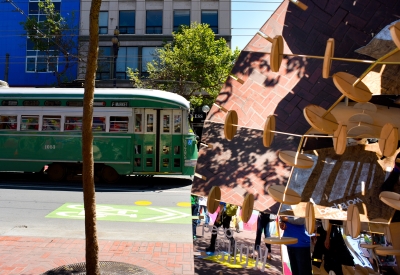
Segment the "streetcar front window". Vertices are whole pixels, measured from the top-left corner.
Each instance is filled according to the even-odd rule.
[[[39,122],[39,116],[34,116],[25,115],[21,116],[21,124],[20,129],[21,131],[32,130],[38,130]]]
[[[111,116],[110,119],[110,127],[109,131],[112,132],[127,132],[128,130],[128,124],[129,118],[127,117],[123,117]]]
[[[135,114],[135,132],[142,132],[142,114]]]
[[[65,118],[64,129],[66,131],[81,131],[82,129],[82,117],[67,117]]]
[[[43,120],[42,129],[44,131],[58,131],[60,130],[61,120],[61,116],[43,116]]]
[[[0,130],[16,130],[17,128],[17,116],[13,116],[1,115],[0,118]]]
[[[170,131],[170,115],[164,115],[163,118],[163,132],[165,133],[169,133]]]
[[[174,133],[181,133],[182,123],[182,116],[180,114],[176,115],[175,113],[174,118]]]

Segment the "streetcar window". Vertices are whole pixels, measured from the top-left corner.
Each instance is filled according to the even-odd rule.
[[[169,159],[168,158],[164,158],[163,161],[163,167],[168,167],[169,165]]]
[[[163,153],[165,154],[169,154],[170,151],[169,146],[163,146]]]
[[[180,164],[181,160],[179,159],[174,159],[174,167],[180,167],[181,165]]]
[[[135,165],[136,167],[140,167],[141,165],[141,158],[135,158]]]
[[[135,145],[135,154],[141,154],[141,145]]]
[[[93,121],[92,128],[93,131],[104,131],[106,130],[105,123],[105,117],[93,117]]]
[[[127,132],[128,130],[128,124],[129,118],[127,117],[123,117],[111,116],[110,119],[110,132]]]
[[[153,165],[153,159],[151,158],[147,158],[146,161],[146,167],[152,167]]]
[[[81,131],[82,129],[82,117],[66,117],[65,119],[64,130],[69,131]]]
[[[24,131],[25,130],[38,130],[39,122],[39,116],[34,116],[25,115],[21,116],[21,123],[20,130]]]
[[[147,114],[147,132],[153,132],[153,114]]]
[[[180,153],[180,146],[174,146],[174,153],[175,155],[179,155]]]
[[[169,133],[170,131],[170,115],[163,115],[163,132],[165,133]]]
[[[135,114],[135,132],[142,132],[142,122],[143,124],[142,118],[142,114]]]
[[[60,128],[61,122],[61,116],[43,116],[42,126],[42,130],[45,131],[58,131],[62,128]]]
[[[180,114],[178,115],[175,114],[174,117],[174,133],[181,133],[182,121],[182,116]]]
[[[9,116],[3,115],[1,116],[0,117],[0,130],[16,130],[17,128],[17,116]]]
[[[146,153],[148,154],[152,154],[153,152],[153,146],[146,146]]]

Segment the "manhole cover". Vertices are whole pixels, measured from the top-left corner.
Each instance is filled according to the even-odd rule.
[[[103,261],[99,262],[100,267],[100,271],[101,275],[132,275],[130,274],[139,275],[154,275],[154,274],[143,268],[135,265],[119,262]],[[86,275],[86,264],[87,263],[83,262],[79,263],[61,266],[54,269],[48,271],[40,275]]]

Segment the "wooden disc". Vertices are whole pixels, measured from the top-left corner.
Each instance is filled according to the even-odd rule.
[[[389,157],[393,155],[395,152],[397,148],[398,142],[398,128],[389,123],[386,123],[382,128],[380,135],[379,142],[378,140],[379,147],[383,156]]]
[[[236,133],[237,130],[238,118],[237,112],[234,110],[229,110],[227,114],[225,119],[224,130],[224,134],[226,139],[230,141],[231,141]]]
[[[331,66],[332,60],[331,60],[334,55],[334,40],[333,38],[329,38],[327,42],[323,62],[322,77],[326,79],[326,78],[330,78],[329,77]]]
[[[368,102],[364,102],[366,103],[356,103],[353,107],[353,108],[358,109],[360,109],[364,111],[369,111],[375,113],[377,112],[377,108],[375,104]]]
[[[380,248],[375,248],[374,250],[377,255],[384,256],[392,255],[395,256],[400,256],[400,249],[395,249],[392,247],[378,247]]]
[[[247,223],[249,220],[252,214],[254,206],[254,195],[250,193],[248,193],[245,198],[242,206],[241,213],[241,218],[244,223]]]
[[[400,194],[393,192],[388,191],[384,191],[379,194],[379,199],[387,205],[397,210],[400,210]]]
[[[212,215],[216,211],[220,203],[219,201],[221,200],[221,191],[219,187],[214,185],[208,195],[207,205],[207,209]]]
[[[282,238],[276,237],[267,237],[269,238],[264,238],[264,242],[268,244],[285,244],[283,245],[295,244],[299,241],[298,240],[297,238],[287,237],[280,237]]]
[[[264,126],[263,139],[263,144],[265,147],[269,147],[272,143],[274,138],[274,133],[271,131],[275,131],[276,122],[275,117],[274,115],[269,115],[267,118],[267,119]]]
[[[348,73],[340,72],[333,75],[333,81],[335,85],[342,94],[353,100],[357,102],[368,102],[372,98],[372,94],[367,86],[361,81],[357,85],[353,86],[358,78]]]
[[[366,136],[370,137],[374,136],[374,132],[372,128],[368,126],[364,125],[358,125],[360,126],[355,126],[349,129],[347,133],[347,134],[349,137],[358,138],[358,137],[363,138],[361,137]]]
[[[336,119],[331,113],[327,113],[325,109],[321,107],[316,105],[310,104],[304,108],[303,113],[308,123],[315,129],[321,132],[326,134],[330,134],[334,133],[337,129],[338,125],[338,123]]]
[[[347,144],[347,126],[345,125],[339,125],[336,131],[334,132],[333,137],[333,143],[336,154],[341,155],[345,152]]]
[[[293,166],[299,168],[306,169],[310,168],[314,165],[314,161],[310,158],[302,154],[292,151],[280,151],[279,153],[279,157],[281,161],[282,161],[288,165]]]
[[[278,202],[283,203],[290,205],[294,205],[300,203],[301,199],[300,195],[293,190],[282,185],[273,185],[268,188],[268,193],[274,200]],[[286,188],[286,192],[285,194],[285,190]]]
[[[389,27],[390,33],[393,41],[397,47],[398,48],[400,48],[400,22],[398,22]]]
[[[370,115],[363,113],[360,113],[352,115],[349,119],[350,122],[364,122],[369,124],[373,124],[373,119]]]
[[[274,72],[278,72],[282,61],[283,55],[283,39],[281,35],[278,35],[273,38],[273,40],[271,50],[270,59],[270,63],[271,71]]]
[[[373,244],[369,244],[363,243],[364,244],[360,244],[360,247],[368,249],[373,249],[382,245]]]
[[[314,233],[315,229],[315,212],[313,203],[309,202],[306,203],[305,214],[305,219],[307,232],[310,234]]]
[[[347,229],[351,237],[354,238],[358,237],[360,234],[361,227],[359,211],[356,205],[351,204],[348,208],[347,211]]]

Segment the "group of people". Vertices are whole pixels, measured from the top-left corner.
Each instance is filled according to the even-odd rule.
[[[328,228],[324,229],[320,223],[317,227],[317,232],[313,237],[307,233],[305,226],[305,219],[293,217],[280,217],[279,226],[283,233],[283,237],[291,237],[299,239],[297,244],[287,245],[287,250],[291,268],[293,275],[312,275],[312,264],[319,268],[321,267],[321,259],[324,259],[324,269],[328,271],[333,270],[336,275],[342,275],[342,265],[354,266],[354,262],[350,252],[345,244],[339,229],[340,225],[330,220]],[[257,227],[254,249],[255,252],[260,252],[261,246],[261,238],[264,232],[265,238],[271,237],[270,226],[276,221],[276,217],[267,210],[258,212]],[[218,213],[213,225],[217,228],[222,227],[229,230],[232,217],[236,215],[238,207],[228,203],[221,202]],[[192,215],[197,216],[202,212],[205,218],[205,224],[210,224],[210,217],[207,208],[207,197],[202,197],[192,196]],[[215,252],[217,234],[212,234],[210,244],[206,249],[207,252]],[[193,238],[196,239],[196,227],[200,223],[200,219],[193,218]],[[231,246],[231,252],[233,252],[235,241],[232,234],[226,234]],[[271,261],[271,244],[265,244],[268,251],[267,259]],[[311,253],[312,237],[314,241],[312,256]],[[315,262],[310,259],[320,259]]]

